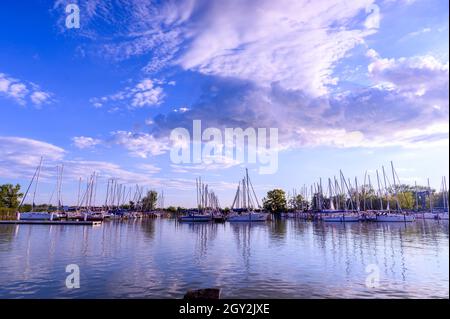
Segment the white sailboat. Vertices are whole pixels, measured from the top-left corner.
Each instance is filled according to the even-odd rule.
[[[384,177],[387,206],[387,211],[382,213],[377,213],[375,221],[380,222],[411,222],[415,221],[415,216],[407,214],[404,212],[402,212],[398,198],[395,171],[391,160],[391,167],[392,171],[395,197],[396,202],[396,206],[397,212],[392,214],[389,207],[389,202],[387,190],[386,175],[383,167],[382,166],[383,172],[383,177]]]
[[[359,209],[355,211],[348,210],[346,200],[344,205],[346,206],[344,210],[339,210],[339,202],[336,200],[336,208],[333,199],[333,195],[338,198],[344,195],[343,188],[339,188],[335,178],[335,189],[333,190],[331,179],[328,179],[328,193],[330,201],[330,205],[329,210],[321,209],[320,213],[326,216],[322,216],[321,220],[325,222],[359,222],[360,218],[358,213]],[[351,197],[351,193],[343,175],[342,171],[340,171],[341,184],[346,187],[350,200],[352,206],[353,208],[353,203]],[[319,199],[323,197],[322,191],[321,180],[319,186]],[[355,200],[358,201],[358,199]]]
[[[230,222],[265,222],[268,218],[268,213],[256,212],[254,210],[255,207],[260,208],[259,202],[248,175],[248,169],[246,169],[246,174],[243,180],[239,182],[236,194],[231,208],[233,212],[227,219]]]
[[[196,179],[197,193],[197,212],[189,212],[188,215],[179,217],[178,221],[185,222],[208,222],[212,220],[213,216],[217,215],[219,208],[219,204],[217,196],[213,192],[209,191],[208,186],[202,182],[201,178]]]
[[[19,211],[23,204],[29,191],[33,184],[36,178],[33,194],[32,201],[32,210],[29,212],[17,213],[17,220],[54,220],[55,214],[47,212],[38,212],[34,211],[35,207],[35,198],[37,191],[40,174],[42,166],[43,158],[41,157],[39,165],[36,170],[26,191],[22,201],[19,206]]]

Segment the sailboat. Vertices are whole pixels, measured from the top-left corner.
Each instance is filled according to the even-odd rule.
[[[243,180],[239,182],[235,197],[231,208],[233,212],[231,214],[227,219],[230,222],[265,222],[268,218],[268,214],[254,211],[255,204],[256,202],[258,209],[260,206],[254,190],[248,175],[248,169],[246,169],[246,174]],[[237,206],[242,206],[238,209]]]
[[[441,220],[449,220],[448,194],[447,189],[447,185],[445,175],[442,179],[442,188],[443,206],[443,212],[441,213],[437,213],[436,215],[436,219]]]
[[[34,182],[35,182],[32,200],[32,210],[29,212],[20,213],[20,212],[17,213],[17,220],[53,220],[56,216],[55,214],[47,212],[38,212],[34,211],[35,205],[35,197],[37,192],[40,174],[42,168],[43,158],[41,157],[39,165],[38,165],[28,187],[22,200],[19,206],[19,211],[22,206]]]
[[[321,209],[321,214],[325,213],[326,215],[322,217],[322,221],[327,222],[359,222],[360,219],[358,214],[354,212],[349,212],[346,206],[346,210],[339,210],[339,204],[337,201],[337,207],[335,207],[333,200],[333,187],[330,178],[327,183],[329,184],[328,189],[330,201],[330,208],[327,210]],[[350,196],[351,204],[353,208],[353,203],[351,199],[351,194],[342,172],[340,171],[341,180],[341,184],[345,184],[346,187]],[[323,199],[322,188],[322,184],[320,179],[319,188],[319,199]],[[340,190],[339,191],[339,196],[343,196]],[[335,187],[337,184],[335,180]],[[321,205],[320,203],[320,208],[322,208]],[[347,206],[347,203],[344,204]],[[337,191],[337,189],[334,190]]]
[[[433,194],[430,184],[429,177],[427,181],[428,182],[428,186],[427,193],[429,201],[430,210],[428,211],[423,211],[425,212],[415,214],[416,218],[421,219],[437,219],[437,215],[434,211]],[[418,205],[417,202],[417,198],[416,201],[416,206]]]
[[[196,179],[197,199],[197,212],[190,211],[187,215],[178,217],[179,222],[208,222],[212,220],[214,211],[218,209],[218,202],[217,197],[214,193],[208,190],[208,185],[204,184],[200,178]]]
[[[95,184],[98,176],[95,171],[88,179],[86,189],[82,197],[78,202],[78,206],[75,212],[68,213],[68,219],[78,220],[93,221],[103,221],[104,217],[102,212],[94,211],[92,208],[93,201],[95,204],[96,189]],[[79,191],[80,193],[81,180],[80,178]]]
[[[385,192],[387,204],[387,212],[376,214],[376,222],[411,222],[415,221],[415,216],[406,214],[405,212],[402,212],[398,198],[396,180],[396,175],[392,161],[391,162],[391,166],[393,178],[394,190],[397,209],[397,213],[390,213],[389,203],[386,180],[387,180],[385,172],[384,167],[382,167],[384,180],[385,184]]]

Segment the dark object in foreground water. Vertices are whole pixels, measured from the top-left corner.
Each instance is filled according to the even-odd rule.
[[[190,290],[184,295],[184,299],[219,299],[220,297],[220,289],[214,288],[208,288],[206,289]]]

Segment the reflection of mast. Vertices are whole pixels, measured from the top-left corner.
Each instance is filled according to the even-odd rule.
[[[252,225],[250,224],[234,224],[234,223],[231,225],[236,235],[236,242],[238,249],[242,249],[242,256],[244,260],[245,269],[248,271],[250,268],[251,243],[251,234],[252,228],[251,230]]]

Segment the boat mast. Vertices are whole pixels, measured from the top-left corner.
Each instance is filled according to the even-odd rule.
[[[109,210],[108,205],[109,190],[110,186],[110,179],[108,179],[107,182],[107,190],[105,200],[105,210]]]
[[[30,189],[37,174],[39,166],[38,166],[35,171],[35,172],[25,193],[18,208],[19,210],[20,208],[23,204],[26,197]]]
[[[32,211],[34,211],[35,203],[35,198],[37,190],[40,174],[41,169],[43,160],[43,157],[41,157],[39,167],[38,165],[37,177],[35,186],[33,194],[32,203]]]
[[[433,213],[433,201],[432,190],[431,190],[429,178],[427,179],[428,185],[428,192],[429,196],[430,208],[431,213]]]
[[[392,160],[391,163],[391,167],[393,179],[394,187],[394,193],[396,201],[397,211],[400,211],[401,209],[400,204],[398,198],[398,191],[396,185],[396,181],[395,172]]]
[[[415,181],[415,211],[418,212],[418,194],[417,181]]]
[[[63,174],[64,166],[62,163],[60,170],[59,180],[58,191],[58,210],[60,211],[62,208],[62,198],[61,194],[62,184]]]
[[[370,175],[368,175],[369,189],[369,196],[372,193],[373,189],[371,181],[371,179]],[[369,197],[370,201],[370,209],[373,210],[373,201],[372,196]]]
[[[366,187],[367,179],[366,181],[367,177],[367,169],[365,172],[364,178],[364,182],[362,187],[363,203],[363,210],[366,211]]]
[[[443,189],[444,205],[444,212],[448,212],[449,208],[448,198],[447,191],[447,185],[446,178],[447,177],[443,176]]]
[[[383,165],[382,167],[384,182],[385,192],[386,202],[387,200],[387,205],[386,209],[389,213],[390,211],[390,204],[388,195],[388,191],[386,179],[387,179],[386,176],[385,170]]]
[[[339,210],[340,208],[340,201],[341,191],[339,187],[339,183],[334,175],[335,193],[336,209]]]
[[[331,210],[335,210],[335,207],[333,199],[333,191],[332,187],[331,178],[328,178],[329,197],[330,204],[330,208]]]
[[[348,185],[347,183],[344,176],[342,172],[342,170],[340,170],[341,182],[343,182],[343,183],[347,190],[347,194],[348,194],[350,200],[351,210],[354,210],[353,202],[349,186],[350,182],[350,180]],[[346,202],[346,210],[348,210],[347,199]]]
[[[376,170],[377,179],[378,189],[378,196],[380,203],[380,210],[383,211],[383,209],[382,194],[380,180],[378,170]]]
[[[359,193],[358,186],[357,177],[355,177],[355,187],[356,193],[355,197],[356,203],[356,209],[359,213],[360,209]]]

